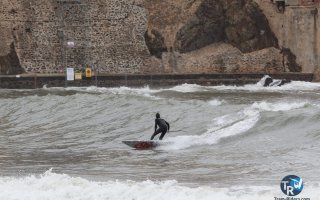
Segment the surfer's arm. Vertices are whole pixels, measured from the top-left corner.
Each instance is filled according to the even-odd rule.
[[[170,130],[170,124],[169,123],[165,121],[166,125],[167,123],[168,131]]]
[[[155,120],[155,128],[154,132],[156,132],[157,124],[157,120]]]

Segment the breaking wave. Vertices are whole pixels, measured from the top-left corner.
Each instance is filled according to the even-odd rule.
[[[208,186],[192,187],[185,186],[174,180],[170,180],[158,182],[148,180],[140,182],[130,181],[111,181],[99,182],[91,181],[78,177],[74,177],[64,174],[58,174],[54,173],[50,170],[39,176],[33,175],[18,178],[14,177],[0,177],[0,199],[13,200],[65,200],[91,200],[95,199],[104,200],[129,200],[133,199],[138,200],[165,200],[192,200],[196,199],[207,200],[215,199],[228,200],[267,200],[274,199],[274,196],[284,196],[278,187],[262,186],[242,186],[227,188],[216,188]],[[319,185],[316,184],[312,186],[306,187],[304,193],[307,197],[316,199],[320,194]]]
[[[283,102],[270,103],[263,101],[258,103],[256,102],[251,106],[254,108],[255,108],[266,111],[276,111],[274,112],[281,111],[288,111],[290,110],[302,108],[306,106],[311,105],[307,102],[291,102],[293,103]]]
[[[192,146],[201,145],[211,145],[216,143],[220,141],[221,139],[245,133],[252,128],[257,124],[260,118],[261,112],[266,111],[276,112],[281,111],[288,111],[301,108],[310,105],[308,102],[291,102],[293,103],[283,102],[270,103],[263,101],[261,102],[255,102],[250,106],[241,110],[236,113],[233,113],[214,118],[208,128],[206,132],[200,135],[185,135],[174,137],[168,138],[160,148],[168,150],[168,149],[173,150],[184,149]],[[220,104],[221,102],[213,100],[214,104]]]

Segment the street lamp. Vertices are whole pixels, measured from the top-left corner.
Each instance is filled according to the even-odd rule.
[[[68,65],[68,63],[67,50],[65,52],[65,63],[67,75],[66,73],[66,80],[65,85],[67,88],[67,81],[69,80],[74,81],[74,71],[73,67],[72,69],[70,68],[69,70]],[[73,48],[75,45],[76,44],[72,41],[67,41],[67,43],[66,47],[69,48]],[[73,76],[73,78],[70,77]],[[70,74],[67,73],[69,72]]]

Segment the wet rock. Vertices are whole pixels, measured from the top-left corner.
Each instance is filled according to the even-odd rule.
[[[276,80],[267,75],[261,80],[262,82],[264,87],[276,87],[281,86],[283,85],[291,82],[291,80],[282,79],[278,80]]]

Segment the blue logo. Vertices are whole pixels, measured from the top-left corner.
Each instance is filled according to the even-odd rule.
[[[293,175],[289,175],[285,177],[281,180],[280,187],[283,193],[288,196],[295,196],[299,194],[302,191],[303,187],[303,183],[302,179],[297,176]]]

